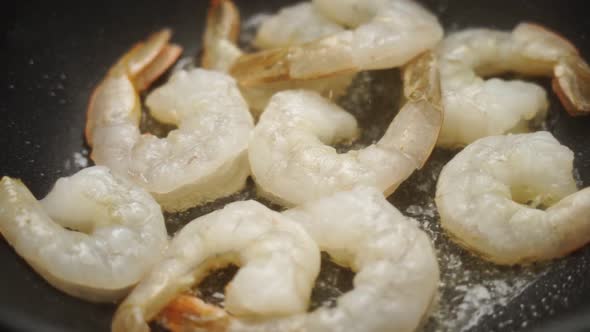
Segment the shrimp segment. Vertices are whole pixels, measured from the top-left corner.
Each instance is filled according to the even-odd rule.
[[[367,187],[358,187],[348,192],[340,192],[330,197],[326,197],[285,212],[286,216],[298,221],[321,247],[338,263],[349,267],[356,272],[353,290],[341,296],[334,308],[322,307],[310,313],[254,321],[220,313],[221,310],[188,296],[179,297],[170,303],[162,314],[162,322],[173,331],[184,331],[206,326],[216,331],[300,331],[304,332],[333,331],[415,331],[427,315],[438,288],[439,273],[435,252],[427,235],[418,228],[414,220],[405,217],[385,199],[379,189]]]
[[[121,178],[111,174],[106,167],[96,166],[82,170],[71,177],[59,179],[48,195],[40,203],[20,181],[4,176],[0,182],[0,232],[9,244],[44,278],[55,287],[73,296],[91,301],[108,302],[118,299],[125,295],[132,286],[140,280],[159,259],[166,248],[168,239],[163,217],[159,206],[148,193]]]
[[[343,10],[356,11],[367,14],[344,17],[340,23],[351,27],[355,30],[345,30],[305,44],[274,49],[241,56],[229,71],[244,86],[252,86],[272,82],[297,79],[301,80],[318,78],[345,73],[352,73],[364,70],[392,68],[403,65],[421,53],[433,47],[442,37],[443,31],[435,16],[413,1],[395,0],[374,1],[354,0],[344,2],[339,0],[315,0],[314,4],[320,13],[334,20],[341,17],[337,13]]]
[[[469,29],[449,35],[443,42],[438,51],[439,55],[443,101],[446,117],[438,144],[447,147],[463,146],[485,136],[524,132],[529,132],[528,124],[542,121],[545,117],[548,107],[546,92],[538,85],[518,80],[507,81],[495,78],[485,80],[481,77],[512,71],[520,74],[553,77],[553,87],[570,114],[580,115],[590,111],[590,69],[580,56],[577,50],[566,40],[545,28],[532,24],[524,23],[518,25],[511,33],[487,29]]]
[[[198,204],[228,195],[242,188],[249,173],[246,156],[246,142],[253,125],[253,120],[234,80],[225,74],[196,69],[189,72],[183,71],[174,74],[168,83],[152,92],[147,98],[146,103],[154,117],[161,122],[177,125],[178,129],[171,131],[166,138],[161,139],[151,134],[141,134],[138,126],[141,114],[141,107],[138,92],[168,67],[172,60],[166,47],[170,33],[165,30],[146,42],[138,45],[115,65],[94,93],[89,106],[87,125],[87,139],[93,148],[91,157],[98,165],[105,165],[149,191],[167,211],[183,210]]]
[[[209,270],[232,262],[242,266],[226,289],[225,308],[229,313],[254,319],[300,313],[306,311],[314,280],[319,272],[320,254],[318,247],[301,226],[288,218],[254,201],[230,203],[224,208],[194,220],[184,227],[173,239],[165,257],[133,291],[120,306],[113,321],[113,331],[148,331],[147,321],[152,319],[176,296],[204,278]],[[200,316],[193,316],[193,321],[204,323],[223,318],[225,314],[220,314],[221,309],[207,310],[209,306],[203,303]]]
[[[244,54],[236,45],[237,37],[234,27],[239,27],[240,21],[239,13],[231,0],[213,0],[209,9],[206,30],[204,37],[204,55],[201,62],[204,68],[228,72],[230,68],[237,59]],[[272,17],[260,28],[259,33],[265,41],[262,46],[271,47],[273,43],[278,41],[270,38],[264,31],[271,29],[273,36],[280,35],[291,35],[288,41],[290,45],[301,44],[307,39],[321,38],[334,29],[334,24],[319,18],[319,14],[312,10],[311,6],[303,5],[306,9],[295,9],[295,13],[291,14],[292,8],[287,8],[288,15],[281,13]],[[304,89],[316,91],[321,94],[333,98],[343,95],[350,84],[354,75],[348,74],[312,80],[294,80],[279,82],[275,82],[254,87],[240,86],[241,91],[249,106],[254,116],[258,117],[267,105],[270,98],[279,91],[294,89]],[[310,16],[302,22],[299,16],[295,17],[293,14]],[[281,39],[283,43],[288,42]]]
[[[322,15],[311,2],[300,2],[290,6],[284,7],[276,14],[265,20],[258,29],[254,42],[255,46],[261,49],[267,49],[285,47],[310,42],[316,39],[340,32],[345,29],[340,25],[335,23]]]
[[[250,141],[249,157],[252,174],[262,194],[284,205],[291,206],[320,198],[338,191],[347,190],[358,184],[374,185],[388,195],[416,169],[421,167],[430,154],[437,139],[442,120],[438,75],[434,57],[431,53],[426,53],[408,65],[404,72],[404,92],[408,101],[398,113],[381,140],[363,149],[340,154],[327,144],[353,139],[358,131],[355,119],[336,105],[310,91],[289,91],[278,93],[273,97],[252,134]]]
[[[451,234],[454,240],[488,260],[500,264],[512,265],[550,259],[563,256],[590,242],[590,218],[590,187],[577,192],[576,184],[572,174],[574,153],[566,147],[562,146],[549,132],[539,132],[531,134],[486,137],[470,144],[443,168],[437,185],[436,202],[443,228]]]

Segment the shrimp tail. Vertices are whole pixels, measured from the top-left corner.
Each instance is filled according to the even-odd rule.
[[[143,91],[175,62],[182,52],[182,47],[175,44],[169,43],[172,33],[171,29],[165,28],[152,34],[143,42],[138,43],[119,59],[117,63],[109,70],[107,77],[124,75],[128,75],[138,91]]]
[[[227,72],[227,68],[243,53],[237,46],[240,29],[240,14],[235,4],[230,0],[211,0],[207,16],[205,31],[203,35],[203,49],[201,59],[201,66],[204,68]]]
[[[189,330],[199,330],[216,332],[217,331],[226,331],[229,324],[229,316],[224,310],[213,305],[208,304],[196,297],[183,294],[177,297],[164,308],[160,313],[157,320],[164,327],[172,332],[180,332]]]
[[[413,158],[418,168],[422,168],[428,159],[433,150],[441,130],[444,114],[442,105],[440,81],[436,57],[431,51],[427,51],[410,62],[403,70],[404,92],[405,97],[408,101],[400,111],[400,115],[394,119],[394,124],[404,128],[409,132],[417,133],[408,137],[402,135],[397,141],[397,148]]]
[[[580,57],[569,57],[561,60],[554,68],[554,77],[552,83],[553,90],[559,98],[562,104],[568,113],[573,116],[590,115],[590,68],[587,63],[583,61]]]
[[[436,57],[430,50],[417,57],[404,67],[403,75],[404,85],[404,94],[407,99],[414,102],[424,100],[437,109],[442,110],[441,91],[438,67]]]
[[[205,39],[207,39],[207,35],[214,36],[220,36],[233,42],[237,42],[240,30],[240,14],[235,4],[230,0],[211,0],[207,16],[207,24],[205,34]]]

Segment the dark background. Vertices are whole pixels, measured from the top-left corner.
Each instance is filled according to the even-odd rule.
[[[85,109],[90,93],[109,67],[130,45],[163,26],[172,27],[175,32],[173,40],[185,47],[185,54],[194,54],[198,52],[207,3],[203,1],[129,1],[43,1],[0,4],[0,133],[0,175],[22,178],[36,196],[42,198],[57,178],[74,173],[78,168],[73,161],[73,154],[85,148],[82,134],[85,118]],[[0,327],[11,330],[34,331],[108,331],[114,306],[90,304],[62,294],[48,285],[30,269],[26,263],[17,257],[4,241],[0,241]],[[590,60],[590,21],[585,1],[522,0],[514,1],[453,0],[445,1],[422,1],[435,12],[447,30],[479,26],[509,29],[522,20],[539,22],[560,32],[578,46],[586,58]],[[531,305],[541,300],[550,284],[565,284],[561,295],[548,300],[552,310],[538,317],[525,317],[532,324],[526,327],[544,330],[577,331],[590,330],[590,267],[587,262],[588,250],[583,250],[567,260],[562,271],[555,271],[523,293],[513,305]],[[590,185],[590,121],[570,118],[561,113],[553,131],[557,138],[576,152],[576,167],[580,169],[584,186]],[[262,11],[273,12],[289,1],[268,1],[238,0],[243,17]],[[509,304],[502,319],[484,319],[474,331],[500,331],[497,322],[512,316]],[[501,330],[518,330],[521,317],[514,316],[514,324],[506,326]],[[72,167],[64,169],[65,160],[72,160]]]

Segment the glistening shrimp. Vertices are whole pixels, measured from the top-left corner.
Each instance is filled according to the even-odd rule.
[[[289,218],[271,210],[254,201],[228,203],[224,208],[191,221],[174,237],[164,258],[138,285],[119,307],[112,323],[113,332],[150,331],[147,322],[155,318],[164,307],[181,293],[204,278],[209,270],[232,263],[242,266],[226,289],[225,308],[230,313],[257,319],[303,313],[307,308],[312,288],[320,267],[320,252],[316,244],[301,226]],[[215,330],[219,324],[225,325],[223,317],[228,316],[222,309],[208,310],[207,305],[203,304],[205,311],[193,317],[197,321],[203,322],[209,330]]]
[[[22,182],[5,176],[0,182],[0,232],[9,244],[45,279],[55,287],[73,296],[92,301],[109,302],[123,297],[157,262],[167,247],[168,239],[160,207],[147,192],[126,180],[113,174],[106,167],[96,166],[82,170],[70,177],[59,179],[46,197],[39,203]]]
[[[443,169],[438,180],[436,192],[436,203],[443,227],[456,242],[492,262],[509,265],[545,260],[564,256],[590,242],[590,188],[578,191],[573,176],[573,152],[561,144],[548,132],[502,136],[492,136],[480,139],[469,145],[452,159]]]
[[[246,152],[248,138],[253,125],[253,120],[234,80],[226,74],[200,69],[176,72],[165,85],[154,90],[147,98],[146,102],[154,118],[164,123],[178,125],[177,129],[171,131],[165,139],[149,134],[141,134],[138,125],[142,107],[137,93],[148,85],[141,83],[147,80],[134,74],[138,66],[142,73],[148,71],[151,80],[161,74],[161,69],[154,74],[151,68],[164,69],[171,63],[166,56],[166,66],[160,66],[160,57],[134,65],[137,61],[129,60],[157,49],[156,54],[165,53],[170,32],[164,30],[126,54],[96,89],[89,105],[86,136],[88,142],[93,148],[91,157],[97,164],[108,166],[115,172],[130,179],[150,192],[166,211],[181,210],[231,194],[243,187],[249,172]]]
[[[361,331],[415,331],[428,315],[438,289],[439,273],[435,252],[427,235],[419,229],[415,221],[405,217],[384,198],[379,189],[368,187],[357,187],[350,191],[338,193],[284,212],[284,215],[300,223],[322,249],[338,263],[355,270],[354,289],[338,297],[335,308],[321,307],[310,313],[300,313],[285,317],[271,317],[255,320],[229,314],[221,309],[189,296],[178,297],[168,305],[162,313],[161,321],[174,332],[205,329],[216,331],[242,331],[249,332],[294,331],[307,332],[330,331],[354,332]]]
[[[404,93],[408,101],[400,110],[380,140],[362,149],[339,153],[329,145],[339,141],[355,139],[358,131],[354,117],[330,101],[312,92],[306,91],[286,91],[274,95],[252,134],[248,153],[253,177],[262,195],[286,206],[292,206],[343,190],[348,190],[358,184],[377,186],[388,196],[418,168],[422,167],[435,145],[442,122],[438,73],[435,59],[431,53],[427,52],[411,62],[404,70]]]

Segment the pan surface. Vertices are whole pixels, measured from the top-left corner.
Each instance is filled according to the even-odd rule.
[[[207,2],[194,0],[164,1],[146,0],[86,2],[20,2],[4,6],[0,19],[1,35],[0,72],[2,76],[0,87],[0,145],[3,149],[0,159],[0,174],[21,178],[38,198],[47,193],[57,178],[72,174],[87,164],[87,152],[82,135],[85,118],[85,108],[91,91],[117,57],[136,41],[165,25],[174,29],[174,41],[185,47],[185,55],[195,55],[199,49]],[[491,306],[489,311],[476,311],[483,316],[475,324],[459,328],[471,331],[512,331],[539,328],[543,330],[578,331],[590,326],[590,247],[541,268],[543,272],[516,296],[501,304],[480,302]],[[0,243],[1,282],[0,287],[0,326],[10,330],[29,331],[108,331],[115,306],[91,304],[65,295],[54,289],[32,271],[2,239]],[[523,20],[538,22],[560,32],[578,47],[586,59],[590,59],[590,21],[586,16],[586,1],[518,0],[513,1],[425,0],[424,4],[437,14],[447,31],[476,26],[509,29]],[[551,102],[551,114],[547,127],[560,141],[576,152],[575,167],[584,186],[590,185],[590,118],[569,118],[553,98]],[[415,191],[412,186],[437,169],[435,164],[417,174],[390,199],[402,212],[409,211],[414,204],[429,195]],[[259,12],[273,12],[292,1],[237,0],[242,15],[245,19]],[[448,152],[436,151],[437,160],[448,159]],[[427,323],[427,329],[446,330],[440,326]],[[467,302],[462,298],[455,309]]]

